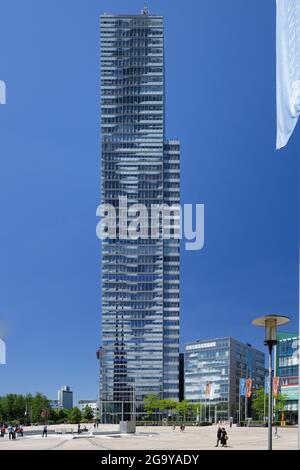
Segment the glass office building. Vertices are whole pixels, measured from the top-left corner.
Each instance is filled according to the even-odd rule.
[[[161,16],[149,15],[146,9],[139,15],[112,15],[106,14],[101,16],[101,109],[102,163],[102,203],[111,204],[116,208],[118,219],[115,239],[108,239],[102,242],[102,338],[100,382],[100,414],[103,422],[117,422],[122,419],[141,418],[143,411],[143,398],[151,393],[163,398],[178,399],[179,353],[179,240],[146,237],[135,240],[126,240],[119,236],[121,227],[127,224],[119,203],[120,196],[127,199],[127,205],[142,204],[149,209],[151,205],[174,204],[179,203],[179,173],[180,147],[178,141],[165,141],[164,49],[164,35],[163,20]]]
[[[298,416],[299,377],[299,338],[297,333],[277,333],[276,358],[276,364],[275,375],[280,376],[280,393],[286,397],[285,418],[291,422],[297,422]]]
[[[264,387],[265,367],[265,357],[263,353],[251,347],[251,345],[242,343],[232,338],[231,337],[208,340],[201,340],[186,344],[185,349],[185,360],[184,364],[185,382],[185,399],[196,404],[199,403],[203,405],[202,409],[204,414],[200,419],[214,422],[232,417],[234,421],[238,421],[241,408],[239,400],[239,390],[240,378],[251,378],[253,382],[253,387],[258,389]],[[245,417],[241,415],[241,420]]]

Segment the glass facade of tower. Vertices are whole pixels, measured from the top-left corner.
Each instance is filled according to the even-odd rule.
[[[143,411],[143,397],[153,393],[163,398],[178,398],[179,314],[179,240],[165,240],[148,237],[135,240],[122,239],[120,228],[127,226],[127,216],[119,207],[119,197],[126,198],[128,207],[142,203],[149,211],[152,204],[158,205],[179,203],[179,141],[165,141],[164,120],[164,51],[163,18],[146,14],[136,15],[101,15],[101,118],[102,150],[102,202],[115,206],[118,215],[117,238],[102,241],[102,337],[100,387],[100,414],[103,422],[113,422],[139,416]]]

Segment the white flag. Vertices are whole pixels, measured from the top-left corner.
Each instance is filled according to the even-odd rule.
[[[284,147],[287,143],[297,123],[300,112],[300,0],[277,0],[277,99],[277,149]]]
[[[215,383],[211,383],[209,398],[211,400],[213,400],[215,397],[215,385],[216,385]]]
[[[0,338],[0,364],[6,364],[6,346],[4,341]]]

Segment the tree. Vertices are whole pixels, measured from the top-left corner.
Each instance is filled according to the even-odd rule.
[[[153,394],[150,395],[145,397],[144,400],[144,407],[146,414],[146,415],[149,420],[152,416],[154,411],[158,410],[159,408],[159,403],[160,401],[157,395]]]
[[[254,417],[259,420],[263,420],[264,416],[265,406],[267,413],[268,401],[268,393],[267,395],[262,387],[261,389],[255,390],[253,394],[252,407],[253,412],[254,410]],[[284,410],[286,405],[287,397],[286,395],[281,394],[275,399],[274,414],[278,417]]]
[[[46,422],[50,413],[50,409],[51,409],[49,401],[46,396],[40,393],[36,393],[36,394],[32,399],[31,407],[32,411],[32,422],[37,423],[41,422]]]
[[[265,405],[267,406],[268,401],[268,397],[265,393],[264,388],[260,388],[262,389],[255,390],[253,393],[252,404],[252,409],[254,416],[255,419],[259,420],[263,420],[264,418]]]
[[[187,401],[185,400],[181,401],[183,402],[178,402],[176,406],[176,408],[179,414],[184,421],[186,420],[186,415],[189,415],[194,412],[194,406]]]
[[[68,410],[62,408],[60,409],[56,409],[51,411],[50,419],[54,421],[55,423],[60,424],[67,422],[68,418],[68,414],[69,414]]]
[[[285,410],[287,398],[288,398],[287,395],[281,394],[275,399],[274,413],[278,420],[281,419],[281,415],[284,410]]]
[[[25,401],[23,395],[9,394],[0,399],[0,415],[3,421],[14,421],[18,420],[23,423],[24,419],[25,411]]]
[[[91,407],[87,405],[84,409],[82,415],[82,421],[87,423],[92,422],[94,418],[94,414],[92,409]]]
[[[46,396],[38,392],[35,396],[29,394],[25,395],[18,394],[7,394],[6,396],[0,397],[0,422],[9,422],[18,421],[22,424],[29,424],[33,422],[39,422],[47,420],[51,410],[49,402]]]
[[[69,411],[68,416],[68,422],[71,424],[76,424],[81,422],[82,416],[81,412],[78,407],[74,407],[73,409]]]

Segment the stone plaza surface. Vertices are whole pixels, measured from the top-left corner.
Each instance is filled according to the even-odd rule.
[[[242,428],[225,426],[229,436],[228,448],[215,448],[217,427],[213,426],[207,427],[186,427],[185,432],[180,432],[178,426],[174,432],[172,427],[138,427],[136,435],[118,435],[118,425],[100,425],[98,431],[104,434],[92,436],[93,427],[89,425],[89,433],[80,436],[65,434],[60,435],[49,434],[47,438],[41,438],[42,427],[30,428],[25,428],[25,431],[29,429],[38,431],[37,435],[20,437],[13,441],[9,441],[8,436],[0,439],[0,450],[96,450],[100,451],[145,450],[170,450],[174,451],[187,450],[213,450],[225,452],[231,450],[267,450],[267,428]],[[273,443],[274,450],[297,450],[297,428],[278,428],[279,438],[274,438]],[[49,430],[61,428],[77,430],[77,426],[65,425],[61,426],[49,426]],[[113,432],[116,434],[108,434]]]

